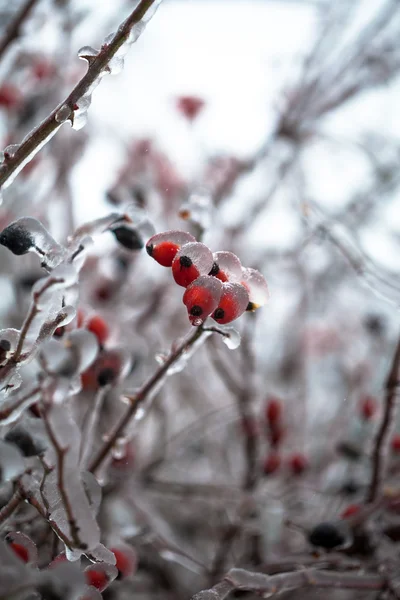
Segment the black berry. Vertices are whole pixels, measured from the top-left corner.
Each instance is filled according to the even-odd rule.
[[[113,229],[112,228],[112,232],[119,243],[124,247],[129,250],[141,250],[144,245],[143,241],[136,230],[125,226],[120,226]]]
[[[308,541],[314,546],[324,548],[329,550],[344,545],[347,540],[347,536],[343,526],[339,523],[329,522],[324,522],[319,524],[311,530],[308,536]]]
[[[0,235],[0,244],[8,248],[14,255],[22,255],[27,253],[34,245],[34,241],[32,235],[27,230],[16,223],[14,223],[5,228]]]

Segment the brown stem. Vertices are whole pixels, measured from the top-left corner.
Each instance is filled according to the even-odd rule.
[[[75,547],[81,548],[85,549],[79,537],[79,528],[77,525],[69,498],[66,492],[64,481],[64,466],[65,456],[69,449],[61,447],[53,432],[47,417],[46,411],[43,411],[42,415],[48,436],[56,452],[57,460],[57,475],[58,479],[57,484],[67,517],[70,529],[71,537]]]
[[[0,511],[0,524],[7,520],[14,512],[18,507],[23,499],[23,498],[18,487],[9,501]]]
[[[140,406],[157,386],[169,369],[200,337],[205,331],[199,326],[192,335],[185,341],[180,344],[169,356],[166,360],[142,386],[134,396],[127,396],[130,403],[128,408],[112,432],[107,436],[107,440],[97,455],[89,466],[89,472],[95,472],[100,467],[105,459],[111,451],[117,440],[121,436]]]
[[[13,174],[17,174],[29,159],[33,157],[40,148],[45,145],[60,126],[60,121],[55,118],[60,108],[65,106],[70,110],[72,115],[78,102],[92,87],[103,72],[107,70],[108,65],[117,52],[128,39],[131,31],[136,24],[140,22],[156,0],[141,0],[125,22],[121,24],[110,43],[103,45],[97,55],[90,62],[86,73],[65,100],[56,107],[47,118],[26,137],[12,156],[8,157],[0,167],[0,189]]]
[[[49,278],[42,287],[42,288],[33,294],[32,304],[28,314],[22,326],[16,349],[10,360],[15,364],[19,361],[22,351],[24,342],[27,335],[30,327],[35,317],[40,311],[38,307],[38,301],[45,291],[55,284],[63,282],[63,278]]]
[[[30,505],[34,507],[37,511],[49,524],[54,532],[59,538],[68,548],[72,549],[74,545],[71,540],[67,537],[53,520],[49,519],[49,515],[47,514],[46,510],[30,491],[25,488],[21,481],[18,485],[19,490],[22,496]]]
[[[3,38],[0,42],[0,60],[3,56],[3,55],[10,45],[15,39],[19,37],[21,28],[23,24],[36,4],[37,4],[38,0],[27,0],[25,3],[17,13],[7,29],[7,30]]]
[[[396,398],[400,377],[400,337],[399,337],[390,370],[385,385],[385,392],[384,413],[376,437],[372,455],[372,473],[371,480],[367,495],[366,502],[370,503],[374,502],[380,493],[386,469],[386,458],[388,451],[390,428],[394,421],[396,405]]]

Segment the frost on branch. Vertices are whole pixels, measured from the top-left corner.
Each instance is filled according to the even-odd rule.
[[[52,444],[45,457],[49,464],[54,465],[55,469],[46,479],[44,494],[49,504],[49,516],[70,541],[70,548],[87,552],[94,549],[100,544],[100,531],[95,519],[92,508],[95,497],[87,493],[79,466],[80,462],[81,433],[66,404],[55,402],[49,397],[49,405],[45,405],[45,419],[47,432]]]

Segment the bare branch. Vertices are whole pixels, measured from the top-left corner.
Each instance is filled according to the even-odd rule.
[[[291,590],[311,587],[320,588],[351,589],[371,591],[384,589],[386,585],[386,579],[379,575],[337,573],[310,568],[297,571],[270,576],[259,573],[250,572],[242,569],[233,569],[228,572],[223,581],[210,589],[202,591],[194,595],[191,600],[225,600],[233,590],[247,590],[261,595],[265,598],[274,596]]]
[[[147,398],[159,384],[167,373],[169,369],[204,333],[203,327],[198,327],[192,335],[178,346],[169,356],[166,360],[142,386],[134,396],[128,397],[130,404],[127,410],[111,433],[107,436],[107,440],[89,467],[90,472],[95,472],[101,465],[110,452],[117,440],[123,433],[136,413],[138,408]]]
[[[385,394],[384,411],[381,423],[377,433],[372,455],[372,476],[366,500],[367,504],[374,502],[381,492],[381,486],[384,478],[386,467],[386,458],[388,453],[389,439],[389,434],[395,418],[396,402],[397,391],[399,386],[400,372],[400,337],[399,337],[390,370],[386,381],[385,390]]]
[[[60,118],[58,116],[60,107],[65,107],[65,111],[70,114],[65,119],[72,120],[78,101],[91,89],[103,72],[107,72],[107,68],[111,60],[124,43],[128,41],[133,27],[139,23],[157,0],[141,0],[126,21],[121,24],[110,43],[103,45],[97,55],[90,61],[87,72],[64,101],[59,104],[46,119],[27,136],[12,155],[6,158],[0,166],[0,189],[7,181],[11,184],[11,181],[23,167],[50,139],[54,135],[61,124]]]
[[[19,37],[21,28],[35,6],[39,0],[27,0],[25,3],[17,13],[7,29],[7,30],[3,38],[0,42],[0,60],[6,51],[13,41]]]

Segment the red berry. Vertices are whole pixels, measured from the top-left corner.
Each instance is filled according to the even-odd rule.
[[[218,304],[222,290],[222,284],[213,277],[207,275],[198,277],[195,281],[188,286],[183,296],[183,302],[187,307],[189,319],[192,324],[198,326],[214,311]]]
[[[270,475],[276,472],[279,468],[281,464],[281,460],[280,456],[274,453],[270,453],[266,458],[263,465],[263,471],[265,475]]]
[[[100,345],[104,345],[104,344],[107,339],[109,335],[109,328],[107,324],[103,318],[99,316],[95,316],[90,319],[86,325],[86,328],[94,334],[97,338]]]
[[[4,84],[0,86],[0,107],[4,107],[6,109],[11,109],[17,107],[20,103],[22,98],[20,92],[18,88],[11,84]]]
[[[351,517],[358,513],[360,511],[361,507],[360,505],[356,504],[350,504],[340,515],[342,519],[346,519]]]
[[[23,562],[28,563],[29,561],[29,554],[28,549],[23,546],[23,545],[16,542],[10,542],[9,546],[14,552]]]
[[[116,560],[116,565],[115,565],[119,572],[118,577],[122,579],[126,578],[132,575],[136,572],[137,562],[137,557],[135,552],[132,548],[128,547],[120,548],[115,547],[110,549],[114,553]]]
[[[297,476],[303,474],[305,470],[306,470],[308,466],[308,462],[306,458],[303,454],[294,454],[289,460],[289,466],[293,473],[293,474]]]
[[[200,276],[200,272],[189,257],[184,256],[180,256],[175,258],[172,263],[172,272],[175,282],[179,285],[186,287],[196,280]]]
[[[396,453],[400,453],[400,436],[399,434],[395,434],[397,435],[394,435],[391,441],[391,447],[393,452]]]
[[[109,582],[107,575],[101,567],[95,566],[96,567],[91,567],[85,571],[85,575],[87,583],[97,589],[101,592],[105,590]]]
[[[363,419],[367,421],[371,419],[375,414],[377,410],[377,404],[374,398],[370,396],[367,396],[361,399],[360,406],[360,412]]]
[[[146,252],[161,265],[165,267],[171,267],[173,261],[181,246],[190,242],[195,242],[195,238],[190,234],[186,232],[176,230],[173,230],[157,234],[156,234],[149,239],[146,244]]]
[[[211,317],[220,324],[225,324],[229,323],[237,318],[246,310],[249,300],[248,292],[246,290],[241,284],[233,283],[225,283],[223,286],[221,298],[217,308]]]
[[[204,100],[198,97],[194,96],[182,96],[177,98],[177,107],[184,117],[191,121],[195,119],[203,108],[205,104]]]
[[[276,398],[270,398],[267,402],[266,409],[265,414],[266,412],[266,419],[270,426],[275,425],[280,421],[282,413],[282,404],[280,400]]]
[[[171,267],[174,259],[176,255],[180,248],[180,246],[172,242],[164,242],[155,247],[151,255],[160,265],[167,267]]]

